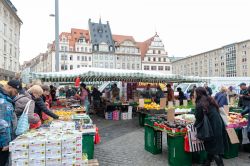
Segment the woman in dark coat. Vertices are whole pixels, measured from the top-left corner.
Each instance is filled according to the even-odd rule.
[[[196,120],[194,125],[196,126],[202,122],[204,117],[204,114],[206,114],[210,123],[214,136],[214,137],[208,140],[204,140],[205,151],[206,150],[208,154],[208,159],[204,165],[206,166],[210,166],[211,163],[214,159],[218,166],[224,166],[223,161],[221,155],[223,155],[225,150],[226,147],[227,149],[227,136],[224,124],[222,119],[219,113],[219,107],[214,99],[207,94],[206,89],[202,87],[197,87],[199,88],[195,89],[195,94],[194,94],[196,102],[196,110],[195,114]]]

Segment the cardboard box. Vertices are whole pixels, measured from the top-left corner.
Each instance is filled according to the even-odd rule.
[[[28,166],[29,162],[28,159],[21,159],[13,160],[12,158],[12,166]]]
[[[46,149],[61,149],[61,139],[56,139],[58,140],[54,139],[49,139],[51,140],[47,140],[46,143]]]
[[[61,153],[62,153],[61,149],[46,149],[46,158],[57,158],[61,157]]]
[[[22,150],[28,150],[29,146],[29,141],[27,140],[16,139],[15,141],[10,142],[9,146],[9,150],[11,151]]]
[[[70,154],[74,153],[75,155],[76,151],[76,147],[69,147],[65,148],[62,148],[62,154]]]
[[[46,166],[60,166],[62,162],[61,159],[62,158],[47,158],[46,161]]]
[[[45,159],[35,158],[31,158],[33,159],[29,159],[29,166],[45,166]]]
[[[12,160],[23,159],[28,159],[29,151],[27,150],[15,150],[17,151],[13,151],[12,150],[11,155]]]
[[[35,158],[45,160],[45,151],[39,151],[41,152],[33,151],[29,151],[29,158],[31,159],[32,158],[37,159]]]

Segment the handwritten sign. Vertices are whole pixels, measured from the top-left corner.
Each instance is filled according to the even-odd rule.
[[[160,109],[164,109],[166,106],[166,102],[167,102],[166,98],[160,98]]]
[[[183,106],[187,106],[188,105],[188,101],[187,100],[183,100]]]
[[[232,128],[228,128],[226,129],[231,143],[234,144],[240,143],[239,142],[239,140],[237,135],[234,129]]]
[[[139,107],[142,108],[144,107],[144,99],[139,99]]]
[[[168,101],[168,107],[173,107],[173,101]]]
[[[172,122],[175,120],[175,109],[174,108],[170,108],[169,110],[168,108],[167,115],[167,121]]]
[[[234,105],[235,101],[235,97],[231,97],[230,100],[230,104],[233,105]]]

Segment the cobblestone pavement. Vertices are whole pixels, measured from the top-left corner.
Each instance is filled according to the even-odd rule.
[[[101,141],[102,141],[99,145],[95,145],[95,158],[97,158],[101,166],[164,166],[168,165],[167,154],[167,150],[166,135],[163,134],[163,154],[154,155],[144,150],[144,128],[138,125],[138,119],[134,118],[133,120],[123,121],[109,121],[99,117],[93,117],[94,122],[98,126],[101,137]],[[225,166],[250,166],[250,160],[247,153],[241,152],[237,158],[231,159],[224,159]]]

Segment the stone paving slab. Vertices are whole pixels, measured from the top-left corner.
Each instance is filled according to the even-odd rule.
[[[144,128],[138,126],[138,118],[128,121],[108,121],[101,118],[97,118],[93,117],[94,121],[99,128],[100,133],[102,142],[98,145],[95,145],[95,158],[97,158],[101,166],[164,166],[168,165],[167,154],[167,147],[166,136],[167,135],[163,134],[163,154],[154,155],[144,150]],[[247,158],[249,154],[241,152],[238,157],[233,159],[224,159],[225,166],[250,166],[250,159]]]

